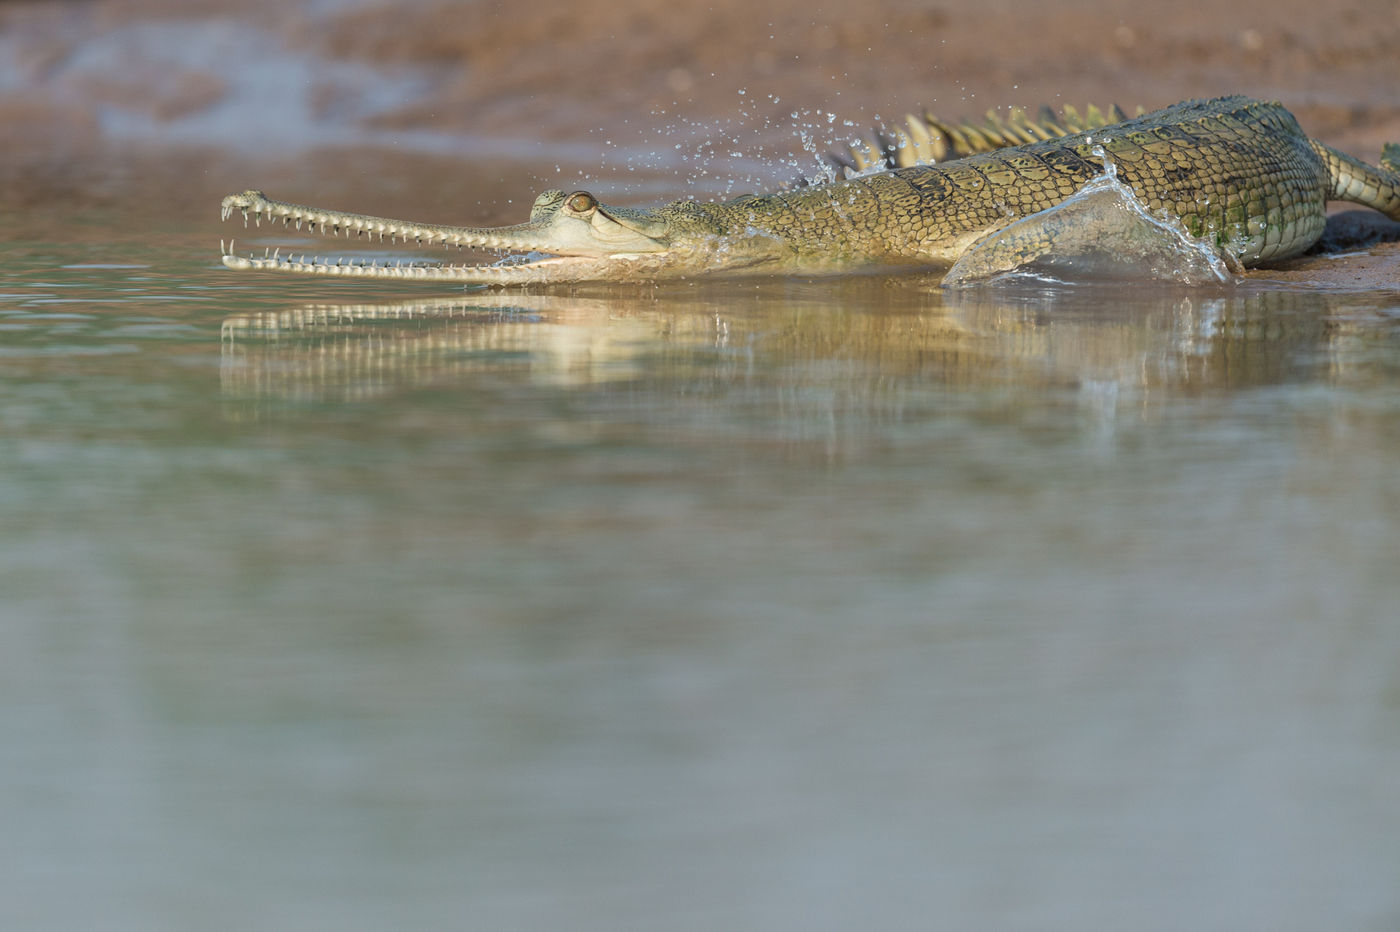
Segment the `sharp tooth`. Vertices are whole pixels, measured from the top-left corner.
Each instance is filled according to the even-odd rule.
[[[243,219],[244,219],[245,229],[247,226],[248,216],[248,212],[245,207],[242,211]]]

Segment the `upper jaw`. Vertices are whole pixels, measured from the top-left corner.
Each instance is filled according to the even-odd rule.
[[[270,223],[280,220],[284,225],[307,226],[308,230],[334,236],[371,236],[382,242],[387,236],[391,242],[415,243],[419,245],[441,245],[493,249],[536,249],[543,238],[544,224],[536,220],[512,226],[493,228],[476,228],[418,223],[345,212],[331,211],[270,199],[258,191],[251,190],[224,198],[221,205],[221,218],[226,221],[236,212],[241,212],[246,226],[250,217],[258,226],[265,219]]]

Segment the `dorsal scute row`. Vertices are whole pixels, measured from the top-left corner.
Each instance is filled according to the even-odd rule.
[[[1105,110],[1090,104],[1082,113],[1068,104],[1058,113],[1044,105],[1035,115],[1023,108],[1014,108],[1004,113],[989,109],[982,122],[950,123],[927,111],[921,116],[909,114],[903,127],[873,129],[870,135],[827,154],[827,160],[840,176],[847,178],[872,171],[943,162],[979,153],[1076,134],[1121,122],[1130,117],[1116,103]],[[1135,116],[1146,112],[1139,106]]]

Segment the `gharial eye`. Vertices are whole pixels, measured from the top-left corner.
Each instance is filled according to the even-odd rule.
[[[567,205],[569,209],[577,213],[586,213],[597,207],[597,201],[593,196],[585,192],[577,192],[569,197],[567,201]]]

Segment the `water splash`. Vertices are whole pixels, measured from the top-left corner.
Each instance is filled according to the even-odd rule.
[[[646,126],[627,125],[624,130],[594,131],[605,136],[603,158],[591,171],[580,171],[574,181],[584,185],[606,176],[610,169],[622,168],[624,180],[611,188],[618,193],[645,195],[682,190],[696,198],[729,198],[739,194],[805,184],[823,184],[841,180],[843,175],[826,157],[831,150],[860,139],[859,124],[831,110],[799,108],[783,111],[781,96],[737,88],[735,109],[729,117],[703,121],[675,114],[681,103],[652,110]],[[673,178],[676,187],[659,188],[656,181],[666,184]],[[882,122],[877,113],[873,118],[876,126]]]
[[[1118,180],[1116,166],[1099,145],[1090,150],[1104,163],[1104,173],[1085,184],[1080,191],[1056,206],[1018,220],[977,242],[952,267],[943,280],[944,287],[964,287],[985,284],[1022,282],[1064,284],[1104,281],[1164,281],[1190,285],[1231,282],[1242,268],[1237,258],[1227,249],[1191,235],[1176,216],[1152,212],[1128,186]]]

